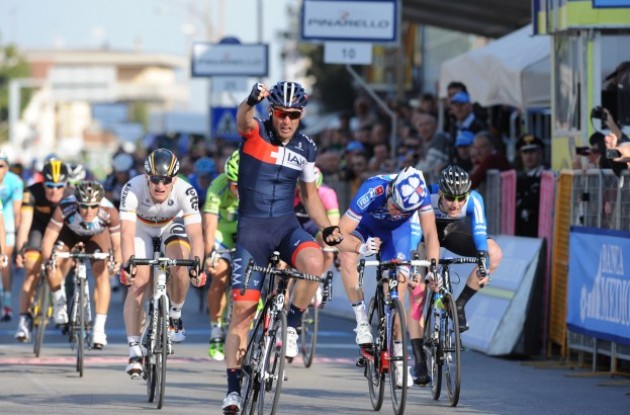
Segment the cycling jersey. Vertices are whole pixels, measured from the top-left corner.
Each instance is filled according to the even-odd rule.
[[[221,174],[215,179],[212,182],[206,193],[206,200],[203,209],[203,213],[213,214],[218,216],[217,232],[215,234],[215,241],[223,244],[225,248],[232,248],[234,245],[234,235],[236,234],[237,226],[238,210],[239,200],[232,192],[229,187],[229,182],[225,174]]]
[[[440,207],[439,194],[439,184],[433,184],[430,186],[431,194],[431,203],[435,212],[438,231],[455,222],[463,222],[466,218],[470,218],[472,232],[472,236],[477,251],[488,251],[487,234],[487,225],[483,197],[475,190],[471,191],[468,197],[461,208],[460,212],[456,216],[452,217],[448,216]]]
[[[163,203],[155,203],[151,198],[146,175],[141,175],[135,177],[126,183],[121,191],[120,220],[125,220],[136,222],[136,218],[143,224],[152,227],[161,227],[178,217],[182,217],[185,225],[196,223],[201,223],[201,216],[199,212],[198,199],[196,192],[190,184],[178,179],[174,182],[171,193]]]
[[[239,182],[239,216],[257,217],[262,218],[280,217],[294,213],[293,202],[295,187],[298,179],[304,182],[314,182],[316,178],[314,168],[317,149],[314,141],[298,131],[285,145],[277,138],[271,125],[270,121],[265,122],[256,118],[255,128],[246,134],[240,132],[245,140],[240,149]]]
[[[120,225],[118,212],[110,201],[104,197],[101,201],[98,214],[90,222],[86,222],[80,214],[78,210],[78,203],[75,196],[73,195],[61,201],[59,205],[59,209],[56,209],[50,221],[50,223],[60,228],[64,226],[77,235],[83,237],[93,236],[101,233],[108,229],[110,234],[120,233]]]
[[[43,182],[38,182],[28,187],[23,194],[22,205],[22,210],[33,210],[33,221],[30,229],[36,228],[43,231],[47,225],[57,204],[50,201],[46,198],[45,191],[45,187]],[[70,195],[70,191],[66,188],[64,196]]]
[[[19,176],[12,172],[7,172],[4,177],[3,181],[0,184],[0,200],[3,206],[3,213],[5,226],[5,230],[7,234],[16,232],[15,225],[15,221],[13,205],[15,201],[19,201],[22,200],[24,191],[24,186],[22,181]]]
[[[318,189],[318,194],[328,217],[332,221],[333,218],[339,219],[339,207],[337,195],[335,190],[325,185],[321,185]],[[298,220],[304,229],[305,229],[314,236],[318,231],[318,227],[310,218],[299,196],[296,191],[296,195],[294,199],[294,209]]]

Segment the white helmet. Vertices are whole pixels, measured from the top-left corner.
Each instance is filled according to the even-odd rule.
[[[389,189],[389,196],[399,210],[406,212],[417,210],[421,205],[427,194],[427,187],[422,172],[412,167],[405,167],[394,179],[390,184]]]
[[[132,156],[126,153],[120,153],[113,158],[112,164],[114,172],[127,172],[131,170],[134,164],[134,160]]]

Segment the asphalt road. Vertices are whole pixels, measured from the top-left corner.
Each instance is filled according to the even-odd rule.
[[[13,338],[16,322],[0,323],[0,414],[61,414],[85,412],[92,414],[139,413],[156,409],[152,403],[147,402],[145,381],[131,381],[124,371],[127,353],[121,310],[122,294],[114,293],[107,326],[110,343],[103,351],[88,351],[84,378],[80,378],[75,370],[75,355],[65,339],[53,327],[47,332],[42,355],[38,360],[32,353],[32,344],[17,344]],[[444,395],[437,402],[432,399],[429,388],[414,387],[409,394],[406,414],[617,414],[630,413],[630,382],[604,374],[592,375],[588,368],[578,369],[553,362],[527,361],[488,357],[472,350],[463,353],[462,388],[459,405],[452,409]],[[298,357],[287,369],[288,380],[284,386],[279,413],[308,415],[335,414],[373,414],[363,372],[353,365],[359,352],[354,344],[353,321],[323,315],[315,364],[306,370]],[[198,311],[198,300],[192,289],[183,312],[188,335],[185,343],[176,346],[174,355],[169,358],[166,393],[163,412],[170,414],[219,414],[226,387],[225,363],[212,361],[206,356],[209,328],[206,315]],[[393,414],[387,385],[383,407],[379,413]],[[18,302],[17,293],[18,287],[14,287],[14,305]]]

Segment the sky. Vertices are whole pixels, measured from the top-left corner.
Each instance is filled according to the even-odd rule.
[[[148,52],[165,52],[189,57],[190,41],[207,39],[215,43],[224,36],[236,36],[244,43],[257,43],[257,1],[263,5],[263,42],[270,43],[272,50],[277,31],[285,29],[286,23],[285,12],[287,4],[300,5],[298,0],[0,0],[0,43],[16,43],[21,49],[43,49],[62,48],[75,49],[100,47],[106,44],[112,50],[132,50],[141,45],[142,50]],[[191,105],[197,109],[204,104],[199,97],[193,96]],[[281,70],[271,62],[270,79]],[[200,81],[194,81],[191,91],[199,89]],[[210,27],[210,34],[206,37],[206,26]]]

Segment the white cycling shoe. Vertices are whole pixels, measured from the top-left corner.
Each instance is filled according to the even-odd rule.
[[[358,324],[354,330],[356,333],[356,344],[361,345],[368,345],[373,343],[373,336],[372,336],[370,324],[366,322]]]

